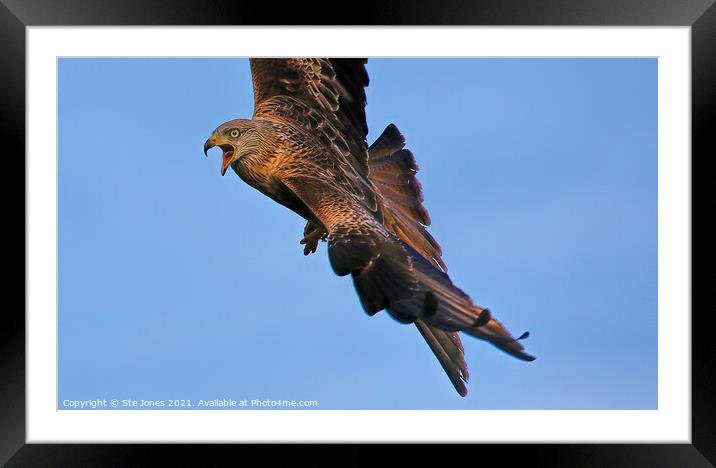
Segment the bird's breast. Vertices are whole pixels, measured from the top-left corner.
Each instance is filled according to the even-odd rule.
[[[299,198],[287,187],[277,179],[266,172],[256,170],[246,165],[236,165],[234,169],[241,179],[249,185],[278,203],[285,206],[298,214],[308,220],[314,218],[311,212]]]

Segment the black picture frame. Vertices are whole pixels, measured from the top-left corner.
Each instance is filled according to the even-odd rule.
[[[49,0],[0,0],[0,27],[2,67],[0,95],[5,162],[18,162],[25,149],[25,35],[27,26],[54,25],[346,25],[461,25],[692,26],[692,163],[713,158],[715,133],[706,123],[713,120],[716,101],[716,9],[712,0],[655,1],[627,0],[557,0],[551,1],[489,0],[471,1],[447,0],[343,3],[311,2],[282,3],[223,1],[116,1],[106,0],[53,2]],[[225,458],[232,465],[238,448],[244,461],[251,455],[270,458],[274,462],[295,462],[302,459],[342,465],[372,462],[376,457],[371,446],[334,445],[328,448],[311,445],[284,447],[211,445],[25,444],[25,313],[7,300],[0,332],[0,366],[2,377],[0,388],[0,462],[9,466],[140,466],[153,464],[154,459],[180,459],[182,466],[195,463],[206,466]],[[450,457],[476,463],[494,456],[512,463],[528,463],[540,466],[665,466],[684,467],[713,466],[716,461],[716,428],[711,415],[715,414],[716,374],[713,369],[714,347],[707,321],[710,310],[692,307],[692,444],[527,444],[511,447],[500,445],[482,445],[475,447],[412,446],[399,448],[380,458],[381,462],[408,464],[413,459],[424,460],[430,454],[450,453]],[[692,190],[692,205],[701,200]],[[9,183],[5,200],[11,201]]]

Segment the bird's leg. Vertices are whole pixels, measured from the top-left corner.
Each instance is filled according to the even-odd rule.
[[[311,221],[308,221],[304,229],[304,236],[300,243],[301,244],[305,244],[304,249],[304,255],[307,255],[316,251],[319,240],[326,240],[327,232],[320,226]]]

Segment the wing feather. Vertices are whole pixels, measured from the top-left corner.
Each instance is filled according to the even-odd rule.
[[[409,245],[439,269],[447,272],[447,268],[442,259],[442,248],[425,227],[431,224],[429,215],[423,204],[422,188],[416,176],[418,167],[411,152],[404,148],[405,140],[395,125],[390,124],[369,149],[369,178],[376,189],[384,225],[404,242]]]

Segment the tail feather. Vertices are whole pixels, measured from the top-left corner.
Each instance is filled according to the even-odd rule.
[[[468,393],[466,385],[469,375],[461,341],[457,333],[446,332],[429,326],[421,320],[416,320],[415,325],[437,358],[458,393],[464,397]]]

